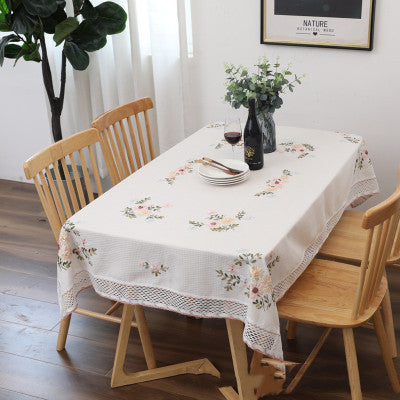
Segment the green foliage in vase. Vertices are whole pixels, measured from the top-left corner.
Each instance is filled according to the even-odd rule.
[[[89,0],[71,0],[73,5],[73,15],[68,16],[65,10],[66,6],[66,0],[0,0],[0,32],[7,32],[0,40],[0,66],[2,66],[5,58],[15,59],[15,64],[22,58],[26,61],[42,62],[43,80],[49,100],[52,116],[52,126],[53,136],[55,141],[62,139],[60,119],[64,101],[66,74],[66,60],[70,63],[75,70],[85,70],[89,64],[89,52],[94,52],[104,47],[107,42],[107,36],[122,32],[126,27],[127,15],[123,8],[114,2],[106,1],[94,7]],[[46,34],[52,35],[57,46],[63,45],[61,64],[60,89],[59,95],[55,94],[46,45]]]
[[[282,67],[278,57],[274,64],[269,61],[266,57],[261,57],[256,65],[257,72],[251,73],[247,68],[242,65],[237,66],[227,63],[225,65],[225,72],[227,76],[225,85],[227,90],[224,101],[230,104],[233,108],[237,109],[244,105],[247,109],[249,98],[256,98],[257,112],[268,112],[272,113],[281,107],[283,103],[281,96],[286,90],[293,91],[296,84],[301,84],[301,80],[306,75],[296,75],[288,69],[292,66]]]

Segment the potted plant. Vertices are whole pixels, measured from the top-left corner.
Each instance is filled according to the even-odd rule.
[[[62,139],[61,117],[64,102],[66,79],[67,60],[75,70],[85,70],[89,64],[89,52],[97,51],[106,45],[108,35],[120,33],[125,29],[127,18],[126,11],[116,3],[109,1],[104,2],[95,7],[89,0],[72,0],[73,10],[73,16],[68,16],[65,10],[66,6],[66,0],[0,0],[0,32],[11,32],[0,38],[0,66],[2,66],[5,58],[15,59],[14,65],[22,58],[26,61],[41,62],[43,81],[46,90],[51,112],[51,122],[53,139],[56,142]],[[63,45],[61,57],[60,90],[57,96],[54,89],[52,73],[49,62],[46,43],[46,34],[53,35],[53,39],[57,46]],[[58,166],[67,194],[68,190],[65,180],[64,172],[59,162]],[[77,165],[80,180],[85,192],[82,167]],[[73,178],[72,168],[69,164],[67,167],[76,192],[76,184]],[[46,176],[46,180],[53,179],[59,191],[54,172],[51,168],[52,177]]]
[[[248,69],[241,65],[237,67],[232,64],[225,64],[225,71],[227,75],[226,84],[227,92],[225,96],[225,102],[229,103],[233,108],[238,109],[242,106],[247,108],[249,99],[254,97],[256,100],[257,114],[264,137],[264,153],[269,153],[276,150],[276,137],[275,124],[273,118],[274,112],[282,106],[283,102],[281,96],[287,89],[292,93],[296,84],[301,84],[301,80],[305,75],[298,76],[289,70],[290,65],[282,69],[278,58],[273,65],[266,57],[261,57],[255,66],[257,69],[257,73],[250,73]],[[292,75],[293,79],[289,80]]]
[[[55,143],[62,139],[61,118],[64,101],[66,78],[66,66],[67,60],[75,70],[85,70],[89,64],[89,57],[88,52],[94,52],[104,47],[107,41],[107,35],[117,34],[125,29],[127,16],[123,8],[111,1],[106,1],[95,7],[87,0],[72,0],[74,16],[68,16],[65,10],[66,0],[0,0],[0,32],[12,32],[0,38],[0,66],[2,66],[5,58],[15,59],[15,63],[22,58],[26,61],[42,62],[43,80],[50,106],[52,120],[52,132]],[[47,51],[45,34],[51,34],[57,46],[62,45],[60,84],[60,90],[57,96],[55,92]]]

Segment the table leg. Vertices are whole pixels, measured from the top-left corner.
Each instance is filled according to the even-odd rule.
[[[252,359],[250,366],[250,375],[260,375],[264,377],[260,385],[258,386],[256,394],[260,398],[266,395],[280,394],[283,390],[283,386],[285,382],[285,377],[283,372],[276,368],[276,366],[265,363],[264,360],[271,361],[271,363],[275,364],[275,360],[266,359],[264,355],[256,351],[254,351]],[[283,377],[277,377],[277,373],[283,374]]]
[[[135,310],[135,306],[125,304],[123,310],[114,364],[111,381],[111,386],[116,387],[138,383],[164,378],[184,374],[210,374],[219,378],[220,374],[219,372],[208,359],[201,359],[159,368],[155,368],[155,363],[151,364],[154,368],[138,372],[132,373],[127,372],[124,367],[132,320]],[[140,336],[144,333],[146,337],[146,347],[145,351],[147,355],[146,357],[148,364],[153,352],[151,344],[150,337],[146,332],[142,332]],[[135,316],[141,316],[140,309]]]
[[[256,390],[263,380],[263,376],[249,375],[249,369],[245,343],[243,341],[243,324],[241,321],[226,319],[227,328],[232,356],[237,385],[239,393],[236,393],[232,387],[224,387],[219,389],[226,399],[231,400],[257,400]]]

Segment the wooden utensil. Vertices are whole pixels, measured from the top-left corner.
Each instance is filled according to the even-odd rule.
[[[243,171],[237,172],[232,172],[232,171],[221,168],[211,163],[207,162],[203,160],[195,160],[196,163],[201,163],[201,164],[209,166],[220,170],[227,174],[232,175],[237,175]]]
[[[209,158],[205,157],[201,158],[206,161],[211,163],[216,164],[225,168],[232,172],[238,173],[242,173],[243,171],[238,170],[227,166],[219,162]]]

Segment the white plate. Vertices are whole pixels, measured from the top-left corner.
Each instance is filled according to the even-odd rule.
[[[217,181],[208,179],[201,176],[201,179],[205,182],[214,185],[224,186],[238,184],[247,180],[249,176],[249,174],[247,174],[234,181]]]
[[[199,174],[205,178],[218,179],[225,180],[233,177],[236,178],[240,177],[246,174],[249,170],[248,165],[244,162],[239,160],[231,159],[217,159],[217,161],[231,168],[243,171],[243,172],[234,176],[225,173],[217,169],[206,165],[200,164],[198,170]]]
[[[249,172],[239,176],[233,176],[229,178],[222,178],[224,179],[218,178],[209,178],[204,176],[200,174],[200,177],[206,180],[214,182],[222,182],[220,183],[228,182],[232,182],[240,180],[248,176],[249,174]]]

